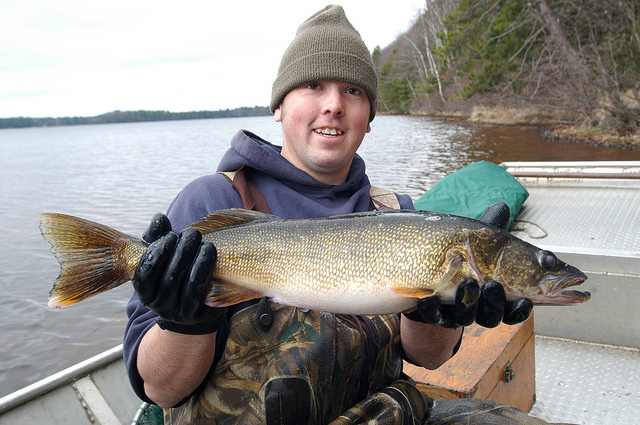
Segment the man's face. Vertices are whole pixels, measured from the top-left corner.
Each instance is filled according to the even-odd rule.
[[[319,181],[329,184],[340,184],[346,181],[352,160],[366,133],[370,132],[369,121],[370,102],[365,91],[357,85],[333,81],[316,81],[298,87],[288,92],[283,101],[274,113],[275,121],[282,122],[283,140],[282,155],[294,165],[306,172]]]

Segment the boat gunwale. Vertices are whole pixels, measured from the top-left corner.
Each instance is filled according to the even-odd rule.
[[[93,373],[114,362],[122,359],[123,353],[123,345],[121,344],[103,352],[43,379],[7,395],[0,399],[0,415],[6,412],[59,388],[69,384]]]

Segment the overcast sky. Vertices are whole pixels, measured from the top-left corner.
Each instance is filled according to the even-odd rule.
[[[331,0],[239,0],[235,1],[197,0],[166,1],[160,0],[113,0],[103,1],[71,0],[0,0],[0,117],[91,116],[117,110],[166,110],[170,111],[215,110],[245,106],[268,105],[272,86],[282,54],[295,35],[296,28],[307,18],[328,4]],[[406,30],[425,2],[416,0],[372,1],[368,0],[345,0],[336,3],[343,6],[349,19],[360,33],[371,51],[377,45],[385,47]]]

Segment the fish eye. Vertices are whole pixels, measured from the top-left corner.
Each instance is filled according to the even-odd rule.
[[[558,264],[558,260],[556,256],[552,253],[550,251],[542,250],[538,252],[538,260],[540,265],[545,268],[553,268],[557,266]]]

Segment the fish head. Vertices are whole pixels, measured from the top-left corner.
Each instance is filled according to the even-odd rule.
[[[590,293],[569,289],[584,282],[588,278],[582,271],[562,261],[553,253],[511,236],[501,253],[495,268],[494,279],[502,284],[509,300],[527,297],[536,305],[568,305],[581,303],[587,301],[590,297]]]

